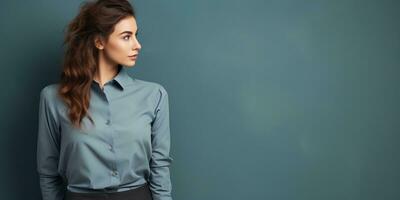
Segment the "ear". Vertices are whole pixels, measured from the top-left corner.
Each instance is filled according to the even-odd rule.
[[[95,47],[99,49],[100,50],[104,49],[104,47],[105,43],[103,38],[101,36],[97,35],[94,40]]]

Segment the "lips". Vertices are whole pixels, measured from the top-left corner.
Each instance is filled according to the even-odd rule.
[[[137,53],[136,55],[128,56],[130,59],[131,60],[136,60],[137,58]]]

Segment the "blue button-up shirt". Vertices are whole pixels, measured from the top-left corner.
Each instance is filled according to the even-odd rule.
[[[111,80],[104,84],[103,90],[94,79],[91,84],[89,113],[95,124],[92,124],[86,115],[82,122],[82,129],[74,128],[69,119],[66,105],[57,94],[59,83],[47,85],[40,91],[37,148],[37,169],[40,179],[40,186],[43,200],[63,200],[66,190],[77,192],[117,192],[137,188],[148,182],[151,189],[153,200],[172,200],[171,191],[172,187],[170,177],[169,167],[173,160],[170,156],[170,135],[168,94],[164,87],[158,83],[136,79],[130,76],[124,66],[120,66],[118,74]]]

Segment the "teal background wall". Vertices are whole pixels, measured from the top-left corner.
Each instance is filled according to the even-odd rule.
[[[378,0],[339,0],[335,1],[313,0],[185,0],[153,1],[136,0],[132,2],[138,13],[139,39],[143,47],[137,63],[130,72],[135,78],[162,83],[169,92],[173,163],[171,167],[174,200],[248,199],[299,200],[389,200],[400,199],[400,158],[399,154],[400,114],[399,66],[400,62],[400,1]],[[0,199],[41,199],[36,170],[36,139],[39,92],[43,86],[58,81],[62,52],[63,29],[77,12],[80,1],[53,1],[49,0],[23,1],[7,1],[1,2],[0,15],[1,127]]]

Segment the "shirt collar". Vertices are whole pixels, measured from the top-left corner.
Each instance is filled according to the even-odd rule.
[[[122,88],[120,89],[125,89],[131,82],[132,84],[132,79],[128,73],[127,68],[121,65],[118,65],[119,69],[119,70],[118,74],[114,77],[114,81]]]
[[[124,66],[120,65],[118,65],[118,71],[117,75],[113,78],[112,82],[116,84],[115,85],[119,86],[120,89],[123,90],[133,82],[133,80],[131,76],[129,74],[127,70]],[[92,83],[94,84],[96,83],[93,79]]]

